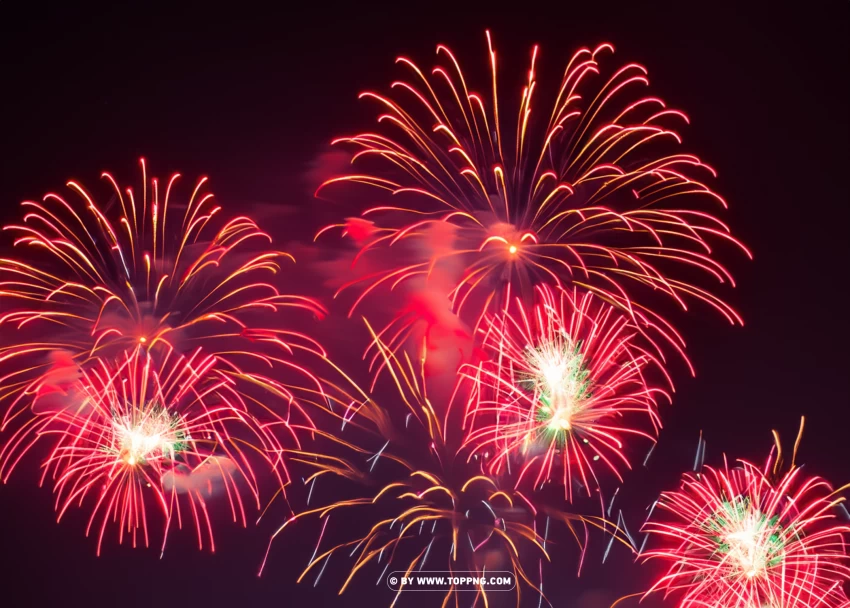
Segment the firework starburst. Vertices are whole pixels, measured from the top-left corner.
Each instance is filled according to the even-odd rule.
[[[164,350],[155,356],[138,347],[116,361],[97,358],[60,399],[54,394],[49,409],[33,416],[8,438],[0,454],[0,473],[5,482],[24,455],[36,456],[45,446],[50,449],[42,464],[42,483],[52,483],[59,520],[72,507],[88,504],[91,510],[86,533],[96,532],[98,554],[110,522],[116,524],[119,543],[128,537],[135,547],[140,540],[148,547],[152,527],[162,527],[162,550],[170,529],[190,521],[196,530],[200,548],[206,543],[214,550],[212,519],[207,504],[215,494],[230,504],[233,520],[247,525],[246,500],[260,508],[260,484],[255,469],[266,470],[282,489],[288,481],[280,456],[282,449],[273,433],[250,415],[242,397],[215,356],[202,354],[200,349],[187,356]]]
[[[653,586],[651,591],[663,590],[667,594],[684,593],[680,605],[684,608],[715,606],[749,608],[753,606],[773,606],[789,608],[845,606],[847,601],[841,584],[850,578],[850,557],[847,550],[849,527],[839,522],[837,507],[843,500],[823,479],[805,476],[801,468],[794,465],[783,475],[778,472],[779,460],[771,457],[763,468],[745,461],[719,468],[708,467],[700,474],[686,474],[678,491],[663,493],[653,510],[658,515],[646,522],[645,529],[658,546],[645,552],[645,558],[664,561],[668,571]]]
[[[647,331],[640,332],[629,316],[593,296],[538,286],[534,306],[526,307],[518,297],[500,314],[488,315],[483,321],[481,345],[486,357],[481,363],[466,365],[461,372],[469,388],[465,413],[466,443],[474,453],[496,452],[490,466],[493,474],[512,467],[520,468],[519,482],[533,474],[533,487],[560,478],[570,499],[574,480],[589,490],[600,485],[596,465],[602,465],[621,479],[619,470],[629,466],[626,443],[641,437],[653,441],[660,424],[657,412],[657,399],[669,399],[669,393],[651,383],[665,379],[662,363],[651,342],[646,340]]]

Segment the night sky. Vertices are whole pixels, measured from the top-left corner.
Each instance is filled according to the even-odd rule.
[[[313,1],[273,13],[241,3],[223,12],[206,7],[152,8],[147,3],[98,9],[65,9],[6,1],[0,4],[0,147],[0,218],[4,223],[18,214],[18,203],[58,189],[71,177],[93,184],[104,168],[135,181],[138,157],[145,156],[156,173],[207,174],[222,205],[263,203],[269,217],[263,225],[283,242],[302,240],[326,212],[314,199],[307,174],[333,137],[372,128],[374,109],[355,98],[363,88],[384,88],[400,74],[392,62],[401,53],[430,66],[438,43],[448,44],[479,83],[486,75],[486,27],[492,31],[504,74],[523,76],[532,44],[541,44],[541,79],[556,79],[576,47],[612,41],[620,60],[646,64],[654,92],[689,115],[692,125],[683,129],[686,146],[720,172],[714,187],[731,205],[722,217],[754,252],[754,262],[733,254],[724,258],[739,283],[728,299],[745,317],[745,327],[732,327],[705,310],[677,320],[698,373],[694,380],[678,367],[675,403],[661,410],[665,427],[649,468],[629,476],[621,505],[634,524],[659,491],[676,486],[679,474],[690,467],[701,429],[707,441],[707,462],[717,462],[722,454],[761,461],[772,445],[771,428],[790,440],[804,414],[808,422],[800,454],[810,474],[824,475],[837,486],[850,481],[847,290],[850,199],[847,195],[848,137],[848,3],[836,2],[720,8],[710,2],[692,7],[618,8],[602,3],[557,3],[558,8],[534,8],[534,3],[514,3],[503,13],[495,3],[472,10],[400,2],[382,9],[349,2],[345,10]],[[83,512],[56,525],[50,489],[34,487],[34,469],[22,468],[0,491],[0,587],[12,606],[354,606],[368,608],[387,605],[386,596],[366,583],[334,602],[342,571],[328,572],[319,589],[293,583],[315,541],[311,531],[295,532],[281,540],[262,579],[255,574],[276,519],[246,530],[223,522],[217,529],[217,553],[198,553],[192,534],[175,534],[165,555],[108,544],[101,558],[94,557],[95,540],[83,537]],[[570,563],[558,574],[549,598],[557,608],[603,606],[648,584],[655,569],[636,565],[623,550],[602,567],[597,556],[578,580]]]

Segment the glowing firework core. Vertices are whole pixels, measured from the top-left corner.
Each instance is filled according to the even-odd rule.
[[[718,551],[726,555],[729,562],[739,568],[744,575],[751,578],[764,574],[768,568],[777,564],[782,560],[783,554],[782,530],[778,523],[778,518],[769,519],[757,509],[753,507],[748,499],[739,498],[732,502],[724,503],[722,511],[709,522],[708,526],[718,534],[714,538],[719,543]]]
[[[150,459],[173,459],[175,454],[185,449],[185,442],[192,440],[182,429],[181,419],[168,413],[165,408],[155,407],[137,416],[117,418],[113,421],[114,441],[120,460],[130,466],[143,465]]]
[[[567,431],[572,428],[572,422],[573,408],[568,405],[566,406],[559,407],[553,411],[547,407],[541,408],[548,413],[551,411],[551,418],[549,422],[549,427],[556,431],[562,430]]]
[[[574,346],[568,335],[562,330],[554,340],[540,345],[536,348],[527,347],[526,354],[529,369],[533,370],[532,374],[522,382],[531,386],[538,396],[541,404],[538,414],[538,421],[546,423],[548,429],[556,433],[572,430],[574,416],[581,411],[583,403],[589,396],[590,383],[587,379],[589,372],[584,365],[584,356],[578,344]]]

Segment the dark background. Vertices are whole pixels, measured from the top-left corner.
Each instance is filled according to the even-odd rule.
[[[355,100],[361,89],[386,86],[397,74],[392,59],[405,53],[429,66],[436,43],[447,43],[477,80],[486,75],[485,27],[492,29],[504,74],[523,74],[531,44],[541,43],[541,78],[559,78],[565,62],[578,46],[612,41],[620,58],[648,65],[654,92],[690,115],[692,126],[684,130],[687,147],[720,171],[716,188],[732,206],[724,218],[755,253],[755,261],[728,259],[740,285],[730,297],[746,319],[745,328],[733,328],[705,313],[680,323],[699,375],[694,381],[679,370],[676,403],[663,412],[665,427],[650,470],[636,472],[621,495],[634,523],[658,491],[674,486],[680,472],[691,465],[700,429],[708,439],[708,462],[727,454],[761,461],[772,444],[772,427],[791,440],[802,414],[808,419],[800,460],[838,486],[850,481],[846,279],[848,256],[848,3],[756,4],[732,8],[710,3],[641,6],[559,2],[550,9],[516,2],[502,12],[495,3],[467,9],[462,4],[398,3],[380,9],[348,2],[345,9],[312,1],[282,12],[238,2],[224,11],[199,4],[157,9],[147,4],[59,9],[46,3],[0,2],[0,220],[15,217],[19,201],[61,188],[70,176],[92,184],[107,167],[125,181],[137,179],[136,160],[144,155],[156,173],[209,174],[220,202],[263,202],[300,212],[272,216],[270,231],[292,238],[322,203],[313,202],[304,176],[332,137],[372,127],[373,111]],[[175,541],[161,562],[157,550],[139,551],[108,545],[102,558],[94,557],[94,540],[82,537],[83,516],[56,524],[49,490],[35,488],[31,476],[22,471],[0,490],[0,580],[4,605],[61,606],[383,606],[383,596],[370,595],[368,584],[334,602],[340,572],[326,572],[319,589],[293,583],[305,559],[295,548],[315,542],[306,532],[283,538],[263,578],[255,573],[274,521],[250,530],[219,526],[216,554],[199,553],[186,538]],[[550,598],[557,608],[602,606],[647,584],[653,569],[634,565],[624,551],[602,566],[594,561],[576,581],[570,565],[551,578]]]

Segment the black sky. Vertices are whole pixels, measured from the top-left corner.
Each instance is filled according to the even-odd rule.
[[[635,474],[625,502],[637,515],[659,490],[672,486],[693,455],[700,429],[707,436],[709,462],[723,454],[760,460],[770,447],[772,427],[790,438],[803,414],[808,422],[801,455],[808,468],[840,485],[850,481],[850,408],[847,305],[848,253],[848,39],[848,2],[750,4],[744,7],[699,3],[654,4],[554,3],[551,8],[513,2],[510,9],[400,2],[382,8],[346,2],[346,8],[306,1],[286,10],[236,3],[222,10],[200,4],[153,8],[146,3],[60,9],[48,3],[0,2],[0,219],[14,218],[19,202],[61,187],[70,176],[93,182],[104,168],[135,180],[136,160],[143,155],[159,173],[209,174],[219,201],[259,201],[302,208],[307,216],[313,204],[302,180],[308,166],[334,136],[371,127],[374,114],[355,97],[364,88],[384,87],[397,76],[392,60],[403,53],[429,64],[437,42],[451,46],[468,70],[486,66],[484,28],[491,28],[506,73],[524,71],[532,43],[542,44],[541,62],[555,77],[577,46],[612,41],[620,57],[647,65],[654,91],[690,116],[692,125],[684,131],[686,145],[720,172],[716,187],[731,205],[725,218],[755,253],[755,261],[729,259],[739,284],[731,299],[746,319],[745,328],[733,328],[704,313],[681,323],[699,376],[693,381],[679,373],[675,404],[663,412],[665,427],[652,470]],[[384,606],[365,593],[332,604],[334,589],[294,585],[296,560],[281,548],[262,580],[254,576],[270,529],[220,530],[217,554],[199,554],[187,541],[165,555],[109,546],[105,557],[94,558],[94,541],[82,537],[82,518],[56,525],[49,490],[33,488],[32,477],[21,473],[0,489],[0,587],[16,606],[319,606]],[[555,607],[596,606],[582,593],[610,585],[610,597],[637,591],[650,575],[623,555],[575,582],[565,570]],[[300,221],[288,215],[272,230],[293,237]],[[291,543],[313,542],[295,535]]]

